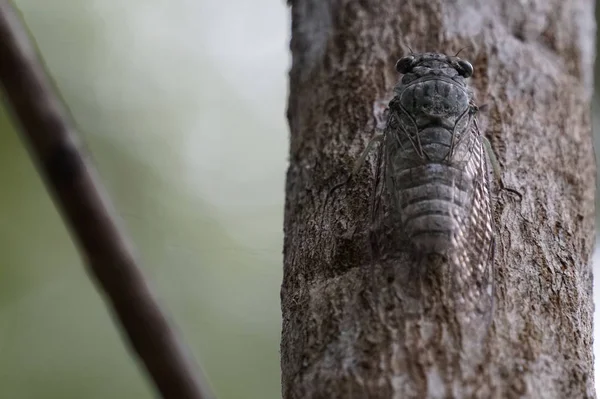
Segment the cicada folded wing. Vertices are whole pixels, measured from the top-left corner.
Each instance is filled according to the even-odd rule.
[[[451,274],[453,282],[455,299],[461,310],[482,315],[488,318],[492,318],[494,299],[494,270],[493,266],[495,246],[494,240],[493,209],[491,193],[490,174],[483,139],[475,124],[474,129],[476,143],[473,147],[470,163],[475,175],[471,198],[466,213],[461,220],[457,220],[457,227],[452,238],[452,250],[448,255],[449,267],[456,270]]]

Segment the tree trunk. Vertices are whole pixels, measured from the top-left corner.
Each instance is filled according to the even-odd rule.
[[[537,0],[525,2],[496,0],[292,0],[292,61],[288,115],[291,132],[290,164],[287,177],[285,218],[284,277],[281,291],[283,319],[281,351],[283,398],[514,398],[595,398],[593,372],[591,255],[594,239],[595,168],[590,123],[595,31],[593,0]],[[409,53],[413,50],[453,54],[467,46],[459,55],[473,64],[475,71],[470,81],[479,103],[490,106],[479,122],[492,144],[501,167],[504,184],[522,193],[521,200],[498,192],[495,204],[495,307],[491,326],[480,326],[448,305],[437,290],[427,291],[416,316],[407,312],[413,287],[422,283],[412,270],[436,268],[404,255],[371,256],[369,234],[374,161],[373,156],[352,180],[325,200],[333,186],[344,181],[375,131],[381,105],[390,101],[398,76],[393,67],[398,58]],[[403,246],[401,241],[387,240],[386,247]]]

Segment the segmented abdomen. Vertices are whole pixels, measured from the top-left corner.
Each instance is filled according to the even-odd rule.
[[[474,187],[476,179],[480,178],[477,168],[481,161],[481,146],[478,152],[475,143],[470,143],[477,138],[469,135],[462,144],[455,149],[454,163],[439,159],[435,160],[424,160],[416,156],[417,151],[409,141],[390,138],[387,164],[390,169],[386,173],[394,204],[405,232],[417,251],[421,253],[437,253],[446,255],[453,245],[454,239],[468,223],[468,216],[472,209]],[[452,138],[452,132],[440,127],[431,127],[419,132],[419,141],[425,152],[433,153],[432,147],[449,148],[449,142]]]

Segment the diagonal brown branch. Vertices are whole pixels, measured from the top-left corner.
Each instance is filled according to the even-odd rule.
[[[6,98],[22,128],[22,134],[45,182],[71,231],[91,274],[105,294],[131,345],[143,363],[164,399],[197,399],[213,397],[206,382],[194,365],[162,311],[144,278],[135,252],[125,234],[117,224],[117,219],[92,166],[86,157],[65,107],[55,93],[24,27],[12,5],[6,0],[0,0],[0,78]]]

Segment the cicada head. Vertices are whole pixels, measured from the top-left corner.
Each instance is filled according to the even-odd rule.
[[[396,65],[396,69],[399,73],[406,74],[416,73],[423,76],[432,71],[441,71],[448,77],[460,76],[464,78],[468,78],[472,76],[473,72],[473,67],[471,63],[456,56],[449,56],[437,53],[413,53],[399,59]]]

